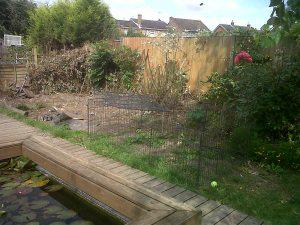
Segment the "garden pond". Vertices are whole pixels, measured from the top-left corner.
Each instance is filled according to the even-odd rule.
[[[114,225],[125,224],[121,220],[109,214],[105,211],[76,194],[57,182],[38,170],[28,169],[23,169],[27,161],[9,161],[0,161],[0,225],[13,225],[17,224],[36,225],[63,225],[67,224],[74,225]],[[21,164],[22,169],[17,168],[17,164]]]

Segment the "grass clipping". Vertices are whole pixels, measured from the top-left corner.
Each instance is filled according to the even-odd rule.
[[[88,92],[90,89],[90,82],[88,76],[88,71],[90,67],[88,62],[88,58],[90,54],[89,49],[85,47],[75,49],[66,51],[57,52],[43,58],[37,68],[30,68],[30,84],[31,90],[37,93],[52,94],[50,93],[61,92],[75,93]]]

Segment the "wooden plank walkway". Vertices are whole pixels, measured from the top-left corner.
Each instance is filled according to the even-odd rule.
[[[225,225],[267,225],[263,222],[229,207],[196,194],[190,191],[113,160],[105,157],[99,156],[83,147],[75,145],[64,140],[51,137],[42,133],[35,129],[8,117],[0,114],[0,159],[21,155],[23,154],[68,183],[75,186],[88,194],[104,203],[130,219],[130,224],[142,225],[155,224],[167,225],[184,224],[190,225],[195,224],[212,225],[210,224]]]

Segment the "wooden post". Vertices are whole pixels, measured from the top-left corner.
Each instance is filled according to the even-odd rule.
[[[35,46],[33,49],[34,59],[34,64],[36,68],[38,65],[38,56],[37,49]]]

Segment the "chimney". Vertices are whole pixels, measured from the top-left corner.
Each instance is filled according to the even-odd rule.
[[[234,21],[232,19],[231,24],[233,27],[234,25]]]
[[[139,26],[140,27],[141,27],[142,21],[142,14],[138,14],[138,22],[137,22]]]

